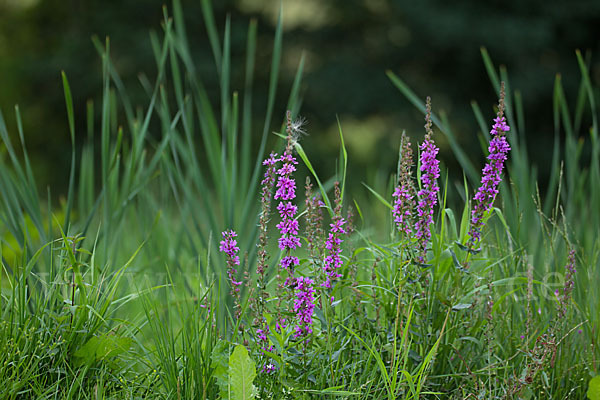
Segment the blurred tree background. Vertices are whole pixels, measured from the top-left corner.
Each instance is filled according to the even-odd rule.
[[[302,53],[306,54],[302,114],[309,122],[305,146],[321,172],[333,171],[338,147],[336,115],[340,117],[350,157],[351,177],[354,181],[381,179],[394,170],[401,131],[405,129],[415,142],[423,136],[423,118],[390,82],[384,72],[389,68],[408,83],[420,97],[432,96],[434,111],[447,111],[461,143],[469,148],[478,166],[484,162],[477,137],[478,131],[469,102],[477,99],[490,122],[496,97],[481,61],[480,46],[486,47],[495,63],[507,65],[512,87],[522,91],[526,115],[527,141],[536,147],[535,157],[543,181],[552,142],[552,95],[555,73],[561,73],[568,98],[574,104],[580,77],[574,53],[577,48],[587,53],[595,86],[600,82],[600,5],[599,0],[463,1],[421,0],[283,0],[284,20],[284,47],[279,105],[275,110],[283,116],[286,97]],[[146,104],[147,99],[138,80],[139,73],[153,77],[156,72],[148,32],[161,29],[163,0],[0,0],[0,107],[11,132],[16,138],[16,125],[12,106],[20,104],[27,143],[40,183],[52,185],[54,194],[66,188],[69,164],[69,137],[60,73],[64,69],[69,78],[75,102],[79,145],[85,136],[85,108],[87,99],[100,99],[102,78],[101,62],[90,37],[111,37],[111,56],[135,103]],[[250,18],[258,19],[257,82],[255,108],[263,120],[272,41],[280,0],[219,0],[212,3],[221,32],[227,14],[232,15],[233,89],[243,89],[243,62],[247,28]],[[197,60],[205,60],[201,73],[216,106],[218,99],[218,81],[198,0],[182,0],[187,26]],[[442,158],[454,173],[461,174],[442,135],[437,139],[443,151]]]

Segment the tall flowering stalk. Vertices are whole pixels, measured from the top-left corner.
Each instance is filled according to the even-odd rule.
[[[226,254],[227,272],[229,282],[231,290],[230,294],[234,297],[235,311],[236,317],[239,318],[241,310],[240,309],[240,287],[243,283],[240,281],[236,281],[235,276],[237,273],[236,267],[240,265],[240,260],[238,254],[239,248],[235,239],[238,235],[232,230],[222,232],[222,240],[220,244],[219,250]]]
[[[533,284],[534,280],[533,273],[533,264],[528,261],[527,253],[525,255],[525,259],[527,266],[527,312],[526,331],[526,335],[522,338],[526,338],[528,342],[531,329],[532,315],[531,306],[533,295]]]
[[[287,326],[286,321],[281,315],[281,304],[283,300],[283,290],[285,286],[288,293],[288,298],[291,298],[291,292],[293,284],[295,283],[293,278],[295,266],[299,264],[299,258],[292,255],[292,251],[302,246],[298,237],[298,222],[295,218],[298,208],[292,201],[296,198],[296,183],[292,175],[296,170],[297,159],[292,155],[293,148],[293,144],[301,130],[302,124],[291,120],[291,112],[287,111],[287,146],[280,160],[283,164],[277,171],[277,181],[274,199],[280,201],[277,208],[281,219],[277,226],[280,232],[279,247],[284,255],[280,262],[280,269],[277,277],[278,281],[277,292],[278,301],[277,306],[277,319],[276,328],[280,331]],[[285,270],[287,274],[287,279],[282,283],[282,274]]]
[[[296,171],[296,158],[292,156],[293,132],[293,127],[291,118],[291,114],[288,110],[287,119],[287,126],[288,142],[285,150],[280,160],[284,163],[277,172],[278,178],[274,199],[281,200],[277,208],[282,221],[276,226],[280,231],[281,235],[279,239],[279,247],[285,254],[279,263],[282,268],[287,270],[291,268],[292,273],[294,267],[299,264],[298,257],[291,255],[291,251],[296,249],[301,246],[298,236],[298,221],[294,218],[297,211],[297,207],[292,201],[296,196],[296,184],[292,173]]]
[[[502,179],[502,173],[508,153],[511,149],[508,143],[505,135],[510,129],[506,122],[504,115],[505,103],[505,95],[504,82],[502,82],[500,92],[497,116],[494,120],[494,124],[490,132],[492,136],[488,148],[489,154],[487,158],[489,160],[482,171],[482,177],[481,184],[476,194],[473,199],[474,204],[472,212],[468,243],[469,248],[473,248],[477,246],[481,238],[481,231],[484,225],[484,215],[492,207],[495,197],[499,192],[498,187]]]
[[[297,338],[305,336],[312,333],[312,318],[315,306],[315,300],[314,295],[315,291],[313,279],[306,277],[298,277],[296,280],[296,292],[294,304],[294,311],[296,314],[297,323],[295,327],[294,337]]]
[[[267,167],[264,175],[264,179],[261,182],[261,213],[259,219],[259,228],[258,253],[257,272],[262,281],[264,278],[265,270],[267,266],[268,255],[266,249],[267,242],[268,238],[267,233],[267,228],[270,217],[272,190],[275,182],[276,168],[278,161],[280,161],[276,153],[271,153],[268,158],[263,161],[263,165]]]
[[[413,227],[413,211],[415,207],[415,190],[412,179],[412,173],[413,159],[411,145],[410,141],[407,135],[403,131],[401,141],[401,150],[400,155],[401,159],[399,163],[398,174],[398,185],[393,193],[394,201],[392,212],[398,231],[404,234],[406,238],[411,238]]]
[[[565,267],[566,270],[563,290],[559,298],[559,307],[558,314],[561,319],[565,317],[567,313],[569,303],[571,298],[575,283],[576,266],[575,263],[575,250],[570,250],[567,263]]]
[[[253,299],[255,316],[253,324],[257,328],[256,332],[259,340],[262,344],[261,349],[271,351],[272,349],[268,346],[268,342],[269,327],[264,316],[267,295],[265,274],[267,266],[268,254],[266,249],[268,238],[267,232],[270,216],[272,193],[275,182],[277,165],[279,159],[276,153],[271,153],[269,157],[263,161],[263,165],[267,167],[263,180],[261,182],[261,213],[259,219],[259,233],[257,257],[257,294]]]
[[[345,220],[341,215],[342,207],[341,194],[338,181],[334,183],[335,203],[334,213],[328,237],[326,241],[325,247],[329,254],[324,258],[323,270],[325,277],[324,281],[321,286],[328,288],[331,288],[332,283],[341,276],[338,271],[342,264],[340,256],[341,254],[341,244],[343,241],[340,236],[347,233],[344,228]]]
[[[417,221],[415,227],[416,232],[415,235],[418,240],[419,262],[424,263],[428,244],[431,238],[431,233],[430,226],[433,222],[434,207],[437,203],[437,196],[440,189],[437,184],[437,180],[440,175],[439,162],[436,158],[439,150],[432,138],[431,101],[430,97],[427,97],[426,104],[426,110],[425,123],[426,134],[423,142],[420,146],[421,189],[418,193],[417,214]]]
[[[305,219],[306,225],[305,230],[305,234],[307,241],[307,247],[310,257],[314,260],[320,257],[323,251],[324,233],[322,225],[323,217],[322,208],[324,204],[318,195],[313,195],[312,186],[309,176],[306,178],[305,193],[305,202],[306,208]]]

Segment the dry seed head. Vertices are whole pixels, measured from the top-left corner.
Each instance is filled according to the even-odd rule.
[[[286,114],[286,131],[288,139],[288,147],[291,154],[291,147],[300,140],[301,136],[307,136],[308,134],[305,128],[308,122],[304,117],[299,116],[295,119],[292,119],[291,111],[288,110]]]
[[[432,128],[431,109],[431,98],[427,95],[426,102],[426,113],[425,117],[426,123],[425,125],[426,133],[429,137],[433,134]]]
[[[498,117],[502,117],[504,115],[505,105],[505,83],[503,80],[501,83],[499,96],[498,113]]]

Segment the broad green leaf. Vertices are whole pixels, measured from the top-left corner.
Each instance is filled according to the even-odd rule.
[[[228,399],[229,397],[228,393],[229,389],[228,374],[228,344],[224,341],[219,341],[213,349],[211,356],[211,367],[215,369],[213,374],[220,389],[221,398]]]
[[[452,308],[453,311],[457,311],[470,308],[472,307],[472,304],[470,303],[459,303],[455,305]]]
[[[587,395],[588,399],[593,400],[600,400],[600,375],[596,376],[590,380]]]
[[[249,356],[247,349],[242,345],[235,346],[235,348],[229,359],[229,372],[230,394],[230,399],[235,400],[242,400],[253,399],[255,396],[255,388],[253,384],[253,381],[256,376],[256,367],[254,362]]]
[[[102,336],[94,336],[75,352],[75,356],[78,360],[80,364],[85,364],[89,365],[95,362],[103,360],[126,352],[129,348],[132,342],[131,338],[122,337],[106,334]]]

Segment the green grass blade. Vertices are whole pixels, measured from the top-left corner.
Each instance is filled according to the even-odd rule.
[[[327,195],[326,191],[314,169],[304,150],[300,144],[296,142],[295,147],[296,151],[305,164],[308,169],[313,176],[317,183],[320,189],[323,200],[327,207],[330,213],[332,212],[331,204]]]
[[[220,43],[213,12],[212,9],[212,5],[210,0],[202,0],[201,3],[202,9],[202,13],[213,54],[215,60],[215,64],[219,73],[222,71],[221,65],[222,59]]]
[[[391,209],[393,209],[392,205],[382,196],[376,191],[368,185],[367,184],[363,182],[363,184],[379,201],[388,208]]]
[[[301,57],[297,68],[292,86],[287,103],[286,109],[291,111],[294,116],[298,114],[301,104],[300,96],[299,93],[302,81],[304,69],[305,59],[304,52]]]
[[[490,56],[485,47],[480,48],[481,55],[483,59],[484,65],[493,86],[496,93],[500,92],[500,82],[497,71],[496,71]]]
[[[229,102],[230,80],[230,68],[231,50],[230,39],[231,35],[230,20],[230,16],[228,15],[226,20],[224,36],[222,60],[220,69],[221,100],[221,131],[223,136],[222,151],[227,147],[226,140],[228,129],[230,106]]]
[[[65,215],[64,225],[67,230],[69,230],[71,213],[73,207],[74,197],[75,168],[76,164],[75,143],[75,130],[74,121],[73,102],[69,83],[66,75],[64,71],[61,72],[62,79],[67,112],[70,133],[72,150],[71,155],[71,167],[69,179],[67,198],[67,205]]]
[[[252,19],[249,24],[247,38],[246,51],[245,80],[242,110],[241,133],[241,145],[240,176],[241,192],[244,193],[248,191],[249,180],[251,169],[251,160],[250,160],[252,133],[252,97],[253,87],[256,52],[257,24],[256,19]]]
[[[486,123],[480,108],[477,102],[475,101],[471,101],[471,107],[475,116],[477,122],[479,126],[479,128],[486,139],[489,140],[490,138],[489,128],[487,123]]]
[[[250,181],[249,188],[242,213],[244,215],[248,215],[250,209],[255,202],[260,174],[262,170],[262,162],[264,157],[267,138],[273,116],[273,112],[276,96],[276,92],[279,75],[279,71],[281,59],[283,30],[282,21],[282,9],[280,7],[273,48],[273,53],[271,61],[271,66],[267,102],[267,106],[261,139]]]
[[[337,123],[340,140],[340,151],[341,155],[340,160],[340,174],[342,178],[341,187],[341,200],[343,204],[343,200],[345,191],[346,180],[347,164],[347,153],[344,141],[342,129],[341,124],[338,117],[337,119]]]

